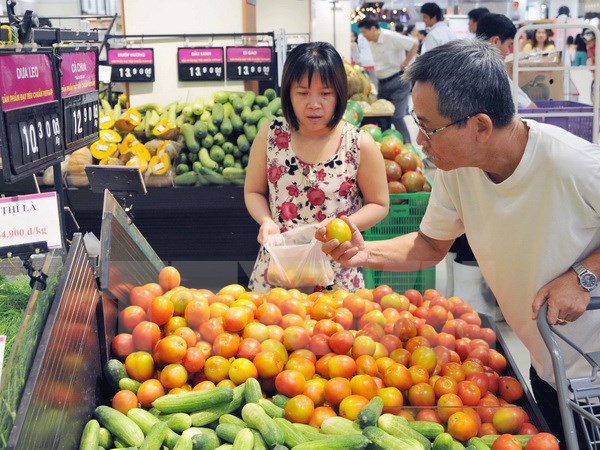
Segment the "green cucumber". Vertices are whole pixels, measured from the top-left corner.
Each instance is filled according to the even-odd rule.
[[[147,434],[142,444],[139,448],[139,450],[161,450],[163,443],[165,440],[168,428],[167,423],[159,421],[152,426]]]
[[[248,403],[242,407],[242,419],[250,426],[258,430],[268,446],[272,446],[284,443],[284,436],[281,430],[273,419],[266,413],[262,407],[254,403]]]
[[[135,422],[119,411],[108,406],[101,405],[95,408],[94,414],[100,424],[111,432],[115,438],[123,442],[128,445],[138,447],[144,442],[144,434],[142,430]]]
[[[80,450],[95,450],[100,446],[99,437],[99,433],[100,425],[98,421],[94,419],[90,419],[86,424],[82,433],[79,446]]]
[[[253,450],[254,446],[254,435],[249,428],[244,428],[238,433],[234,440],[232,450]]]
[[[165,395],[158,398],[153,402],[153,406],[163,413],[188,412],[193,412],[208,409],[222,403],[230,402],[233,398],[233,390],[228,387],[223,386],[213,388],[209,390],[201,390]]]
[[[358,425],[362,428],[369,426],[375,426],[382,412],[384,405],[383,399],[379,396],[375,396],[370,399],[369,403],[362,408],[359,412],[357,418]]]
[[[142,431],[146,434],[149,432],[153,425],[161,420],[152,413],[141,408],[133,408],[128,411],[127,416],[130,419],[139,426]],[[173,448],[179,440],[179,435],[168,428],[166,435],[166,444],[169,448]]]

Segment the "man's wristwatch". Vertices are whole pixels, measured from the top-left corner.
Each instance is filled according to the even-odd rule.
[[[596,288],[598,285],[598,277],[592,272],[587,269],[580,263],[576,263],[571,267],[577,274],[579,279],[579,283],[581,287],[589,292]]]

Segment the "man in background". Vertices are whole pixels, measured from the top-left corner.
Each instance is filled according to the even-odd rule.
[[[453,40],[457,38],[455,35],[445,22],[441,8],[435,3],[424,3],[420,10],[422,17],[422,19],[428,29],[428,33],[422,44],[421,50],[421,54],[423,54],[429,50]]]
[[[488,8],[484,7],[480,7],[482,8],[477,8],[473,9],[468,12],[468,32],[475,34],[477,30],[477,24],[479,20],[484,14],[488,14],[490,12]]]
[[[491,43],[497,48],[504,59],[509,55],[514,44],[514,38],[516,34],[516,27],[510,19],[502,14],[489,13],[480,17],[477,26],[476,36]],[[517,103],[519,109],[530,108],[536,108],[536,105],[519,86],[516,87]],[[512,91],[513,86],[513,82],[509,79]]]
[[[378,97],[390,101],[395,107],[391,122],[402,135],[405,142],[410,142],[410,135],[404,119],[408,112],[408,104],[411,88],[411,84],[401,80],[401,76],[408,65],[415,56],[418,49],[418,43],[416,39],[390,30],[380,28],[378,22],[370,19],[364,19],[357,23],[361,33],[369,42],[375,66],[375,71],[378,81]]]

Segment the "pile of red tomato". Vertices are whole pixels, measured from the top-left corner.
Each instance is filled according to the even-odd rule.
[[[250,377],[257,378],[267,396],[282,394],[290,397],[284,412],[289,420],[319,427],[326,418],[337,415],[353,420],[373,396],[383,397],[386,412],[402,415],[409,420],[427,420],[443,424],[451,435],[461,441],[488,434],[534,434],[538,432],[523,409],[516,405],[523,395],[523,387],[514,377],[503,374],[508,366],[505,356],[495,349],[496,335],[493,329],[482,327],[479,314],[459,297],[446,298],[432,288],[422,293],[415,290],[397,293],[387,286],[348,292],[302,294],[299,290],[275,288],[265,294],[249,292],[239,285],[229,285],[217,292],[180,286],[180,275],[174,267],[166,267],[160,272],[158,282],[135,287],[130,291],[130,304],[119,313],[119,333],[112,342],[113,355],[122,360],[130,377],[142,383],[137,392],[119,391],[112,405],[123,412],[139,405],[149,407],[158,396],[189,390],[209,389],[223,385],[235,387]]]

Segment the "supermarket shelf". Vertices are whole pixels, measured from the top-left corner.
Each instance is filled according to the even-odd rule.
[[[256,240],[259,227],[247,212],[244,203],[242,186],[226,186],[181,187],[165,188],[149,188],[147,195],[135,197],[129,201],[133,204],[134,223],[163,261],[254,261],[260,247]],[[99,237],[102,217],[102,194],[95,194],[89,189],[66,189],[64,199],[66,205],[70,206],[82,232],[92,232]]]

